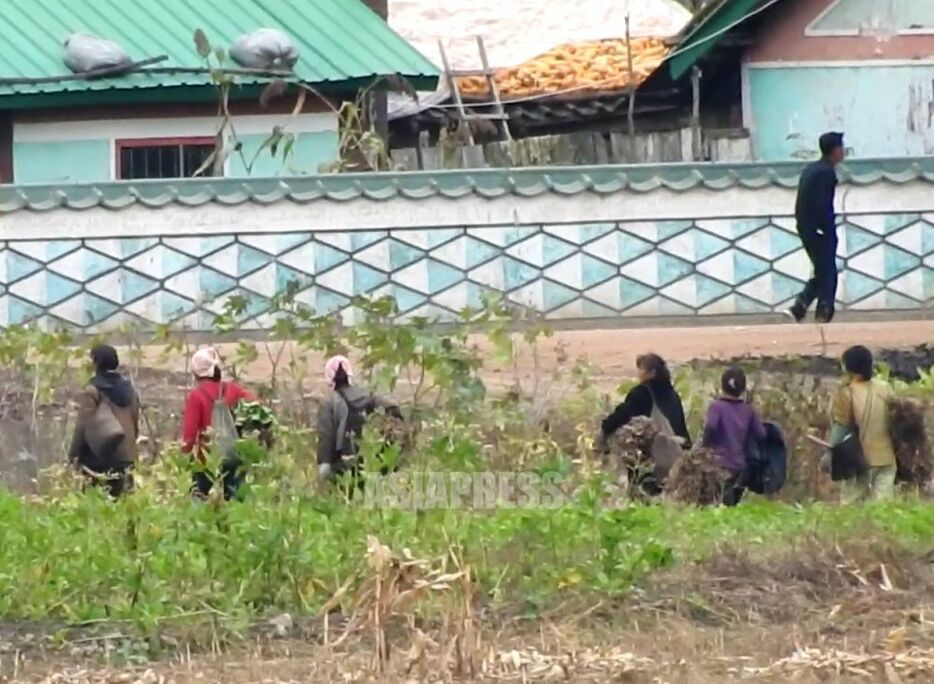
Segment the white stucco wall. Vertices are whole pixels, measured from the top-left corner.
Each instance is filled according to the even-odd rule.
[[[123,139],[186,138],[214,138],[220,125],[217,117],[194,117],[162,118],[107,119],[76,121],[14,123],[13,136],[14,175],[17,183],[50,183],[103,182],[116,179],[116,141]],[[263,153],[249,175],[238,155],[234,154],[227,159],[225,175],[229,177],[289,175],[318,172],[318,166],[336,158],[338,143],[338,124],[336,112],[317,113],[236,116],[233,120],[237,139],[242,143],[248,160],[276,126],[296,135],[297,139],[292,158],[287,164],[281,158],[273,159],[268,151]]]

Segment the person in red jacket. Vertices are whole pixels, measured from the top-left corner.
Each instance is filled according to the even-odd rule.
[[[223,392],[223,400],[231,410],[241,401],[255,401],[256,397],[248,390],[237,383],[222,381],[221,360],[216,348],[208,347],[197,351],[192,357],[190,366],[197,383],[187,397],[183,414],[182,437],[182,448],[184,453],[191,454],[203,464],[208,447],[207,431],[211,426],[214,403]],[[242,481],[240,462],[232,459],[221,463],[221,477],[225,498],[229,499],[236,495]],[[208,495],[216,479],[210,472],[202,468],[193,473],[192,491],[195,495],[203,497]]]

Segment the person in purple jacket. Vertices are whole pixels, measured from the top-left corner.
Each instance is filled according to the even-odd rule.
[[[724,372],[721,379],[722,396],[714,401],[710,406],[707,414],[703,438],[703,445],[715,452],[719,465],[728,473],[724,486],[723,503],[728,506],[734,506],[739,503],[745,490],[744,477],[746,470],[746,447],[748,439],[763,440],[767,435],[756,410],[743,399],[747,384],[746,376],[740,368],[732,367]]]

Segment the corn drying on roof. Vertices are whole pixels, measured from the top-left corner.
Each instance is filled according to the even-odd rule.
[[[560,45],[518,66],[497,70],[494,77],[502,99],[567,92],[579,95],[617,91],[641,83],[661,65],[670,50],[662,39],[653,37],[632,38],[632,79],[629,70],[629,50],[625,39],[593,41]],[[487,79],[482,76],[469,76],[458,79],[459,89],[468,97],[489,97]]]

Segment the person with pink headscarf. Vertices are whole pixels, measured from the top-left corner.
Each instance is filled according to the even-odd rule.
[[[231,410],[241,401],[256,401],[256,396],[236,382],[222,382],[222,362],[217,350],[212,347],[206,347],[195,352],[191,359],[190,367],[197,383],[187,397],[182,420],[182,449],[202,462],[207,445],[207,432],[212,423],[213,404],[221,396]],[[225,463],[222,467],[221,477],[227,499],[231,498],[239,487],[239,464]],[[200,471],[193,474],[193,492],[205,497],[213,487],[214,479],[210,473]]]
[[[344,356],[338,355],[327,360],[324,370],[324,377],[331,391],[318,408],[318,443],[317,450],[320,479],[328,480],[358,468],[354,461],[357,454],[359,441],[368,416],[380,409],[399,419],[403,418],[397,407],[389,401],[353,384],[354,371],[351,361]]]

